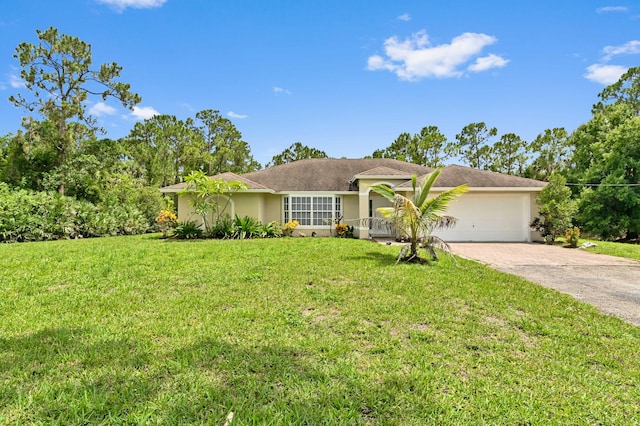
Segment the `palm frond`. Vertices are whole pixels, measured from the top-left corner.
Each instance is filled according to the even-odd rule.
[[[441,193],[419,205],[420,210],[422,215],[429,216],[433,214],[439,214],[445,212],[448,208],[450,202],[454,200],[460,195],[468,191],[468,185],[461,185],[454,188],[452,188]]]
[[[441,238],[437,236],[429,235],[423,242],[422,247],[432,256],[433,260],[437,260],[438,257],[435,249],[438,249],[446,253],[453,258],[455,263],[458,264],[452,250],[449,244]]]
[[[415,182],[412,182],[413,187],[414,191],[414,203],[418,206],[422,206],[426,201],[435,182],[441,173],[441,169],[437,169],[425,176],[417,189]]]
[[[343,221],[354,226],[358,226],[371,229],[371,228],[375,229],[384,230],[390,232],[397,228],[393,222],[387,218],[381,217],[368,217],[364,218]]]
[[[395,191],[387,185],[383,184],[376,184],[374,185],[368,186],[371,190],[382,196],[388,200],[393,203],[396,195]]]
[[[412,200],[400,194],[396,194],[393,203],[393,208],[399,212],[405,217],[410,218],[414,217],[418,217],[420,213],[417,207]]]
[[[447,215],[439,215],[438,220],[434,222],[430,228],[430,232],[432,230],[443,229],[447,229],[455,226],[457,222],[457,218]]]

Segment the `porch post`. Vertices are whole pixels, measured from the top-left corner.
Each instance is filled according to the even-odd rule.
[[[365,218],[369,217],[369,188],[363,185],[364,187],[363,189],[361,185],[359,192],[358,213],[358,218]],[[358,237],[361,239],[369,239],[369,227],[361,223],[359,223],[357,227],[358,231]]]

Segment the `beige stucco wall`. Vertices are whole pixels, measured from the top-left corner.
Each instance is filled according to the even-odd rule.
[[[192,216],[193,208],[189,202],[191,196],[178,196],[177,208],[178,218],[178,222],[184,222],[190,220],[195,220],[195,216]],[[197,223],[202,223],[199,218]]]
[[[360,218],[359,213],[359,203],[358,193],[353,193],[355,194],[342,195],[343,211],[343,222],[350,223]]]
[[[227,214],[232,217],[236,215],[241,217],[246,216],[251,216],[259,219],[263,216],[264,204],[264,194],[256,194],[247,193],[243,194],[235,194],[229,199],[223,196],[220,197],[221,205],[221,211],[216,212],[217,215]],[[202,227],[202,220],[201,216],[194,214],[194,209],[191,203],[192,195],[178,196],[178,219],[180,222],[189,221],[193,221]],[[213,219],[213,214],[208,214],[208,222],[212,225]]]
[[[264,223],[268,223],[274,221],[278,222],[282,224],[283,218],[283,208],[282,195],[278,194],[263,194],[264,200],[263,218],[261,219]]]
[[[536,203],[537,192],[510,192],[497,191],[493,192],[470,192],[461,196],[470,198],[469,202],[452,202],[449,213],[465,220],[480,221],[491,215],[490,209],[494,206],[510,209],[517,215],[512,222],[514,228],[517,221],[522,236],[521,240],[538,241],[542,239],[538,233],[525,228],[538,214],[538,207]],[[282,224],[284,219],[283,214],[282,194],[258,193],[238,193],[233,196],[225,212],[231,215],[255,217],[265,224],[274,221]],[[356,236],[367,239],[369,235],[369,228],[357,226],[355,220],[369,216],[369,199],[373,200],[374,215],[377,207],[390,205],[387,200],[375,193],[369,191],[368,186],[360,184],[360,191],[352,194],[342,194],[343,221],[350,225],[356,225]],[[193,209],[189,202],[189,196],[179,196],[178,201],[178,217],[180,221],[192,220],[201,225],[202,219],[197,215],[192,215]],[[333,234],[333,225],[324,225],[319,227],[300,227],[295,230],[294,235],[304,234],[309,236],[314,232],[319,236],[328,236]],[[394,184],[398,182],[388,181],[384,183]],[[410,190],[403,195],[410,196]],[[380,182],[370,180],[371,184]],[[209,221],[213,221],[210,214]],[[500,227],[494,226],[499,231]],[[439,193],[434,191],[433,195]]]
[[[231,200],[233,204],[233,211],[228,213],[232,216],[236,215],[240,217],[248,216],[261,219],[264,202],[262,195],[264,194],[244,193],[237,193],[233,195]]]

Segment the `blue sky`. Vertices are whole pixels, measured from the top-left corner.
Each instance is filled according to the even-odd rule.
[[[512,132],[529,141],[547,128],[564,127],[570,132],[590,118],[590,110],[600,91],[630,67],[640,65],[640,4],[636,1],[511,1],[433,0],[403,1],[326,1],[99,0],[23,0],[0,3],[0,98],[0,135],[17,132],[23,112],[5,100],[11,95],[22,91],[15,49],[20,42],[37,42],[36,30],[52,26],[92,44],[94,64],[115,61],[124,68],[120,78],[144,99],[133,113],[113,102],[94,99],[88,104],[112,139],[126,136],[136,122],[154,113],[169,114],[185,119],[204,109],[216,109],[232,120],[250,146],[255,159],[263,164],[296,141],[325,151],[331,157],[359,158],[389,145],[401,132],[418,133],[423,126],[436,125],[451,141],[467,123],[481,121],[498,128],[499,135]]]

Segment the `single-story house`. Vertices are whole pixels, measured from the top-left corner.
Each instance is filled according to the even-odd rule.
[[[228,172],[212,177],[241,181],[247,185],[247,189],[233,194],[226,211],[231,215],[252,216],[265,223],[276,221],[282,224],[295,219],[301,224],[295,230],[305,234],[330,235],[337,217],[347,224],[355,225],[355,235],[360,238],[383,236],[388,233],[388,229],[374,229],[367,226],[358,226],[357,219],[375,216],[377,207],[388,206],[388,201],[370,190],[369,185],[380,183],[388,184],[397,192],[412,193],[411,178],[415,173],[419,179],[434,169],[391,159],[372,158],[368,159],[306,159],[240,175]],[[545,186],[544,182],[456,165],[451,165],[443,168],[432,190],[433,194],[463,184],[469,185],[469,191],[451,203],[448,213],[459,220],[454,228],[434,232],[447,241],[499,241],[526,242],[539,239],[538,235],[530,229],[529,224],[538,213],[536,197]],[[177,198],[177,213],[180,221],[200,219],[194,213],[187,194]],[[164,194],[177,194],[185,188],[185,182],[161,188]]]

